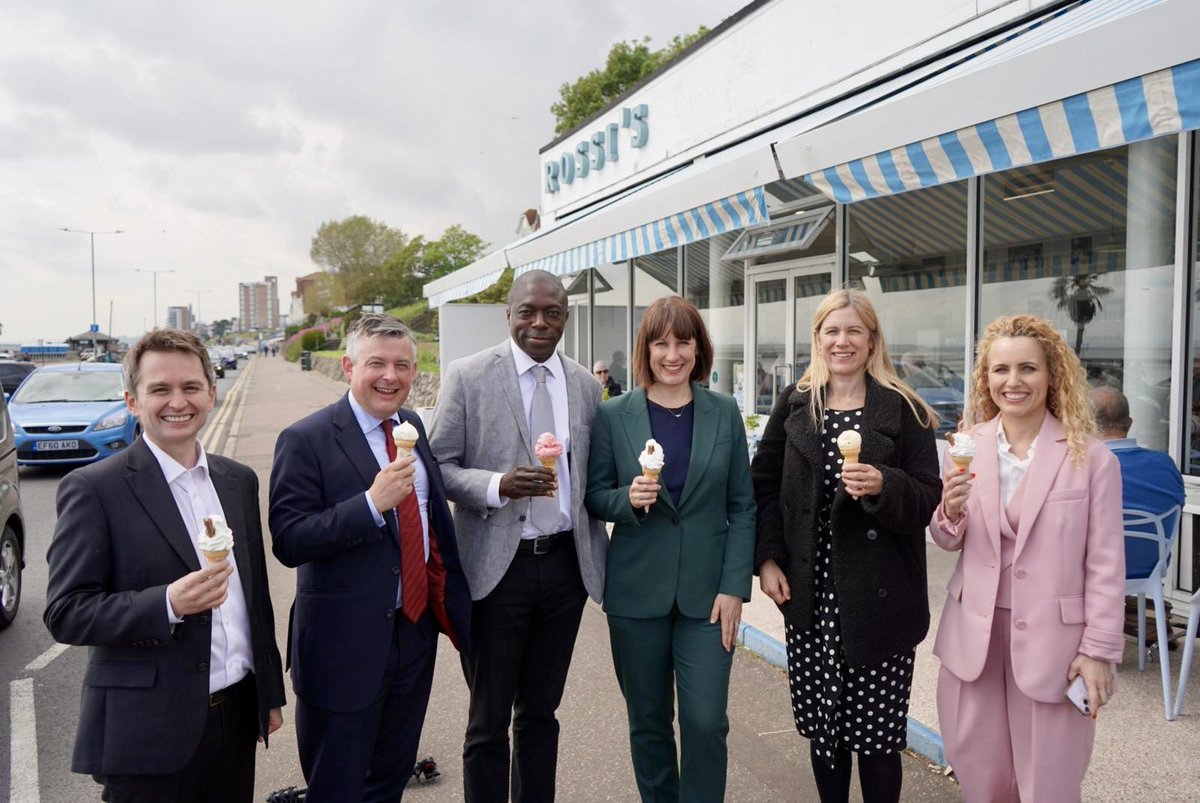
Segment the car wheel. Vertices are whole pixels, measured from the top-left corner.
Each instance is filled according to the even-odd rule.
[[[21,548],[15,532],[11,527],[5,526],[0,541],[0,631],[11,625],[16,616],[20,601],[22,572]]]

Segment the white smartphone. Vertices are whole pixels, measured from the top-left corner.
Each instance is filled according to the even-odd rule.
[[[1087,688],[1082,675],[1078,675],[1075,679],[1069,686],[1065,694],[1066,697],[1082,715],[1091,716],[1092,712],[1088,697]]]

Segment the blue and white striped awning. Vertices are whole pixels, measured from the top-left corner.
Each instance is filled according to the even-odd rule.
[[[669,216],[523,264],[514,266],[518,275],[530,270],[541,269],[561,276],[601,265],[647,255],[692,242],[766,222],[769,218],[764,190],[761,186],[691,208]]]
[[[832,199],[846,203],[922,188],[993,172],[1099,150],[1200,127],[1200,59],[1063,99],[840,164],[803,177]]]

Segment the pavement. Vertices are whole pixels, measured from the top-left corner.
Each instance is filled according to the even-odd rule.
[[[771,602],[757,592],[745,607],[730,692],[730,763],[727,801],[816,801],[806,743],[794,730],[785,673],[782,618]],[[1127,650],[1116,701],[1101,713],[1099,733],[1083,799],[1103,801],[1132,798],[1164,802],[1200,800],[1200,682],[1196,679],[1181,721],[1164,721],[1158,664],[1148,664],[1146,673],[1136,672],[1135,645]],[[566,801],[637,800],[629,764],[627,722],[613,672],[602,610],[588,603],[560,716],[562,727],[559,770],[559,798]],[[347,385],[278,358],[256,357],[247,363],[219,413],[202,436],[208,448],[248,464],[260,474],[263,517],[267,511],[267,487],[276,436],[284,426],[340,398]],[[935,618],[928,639],[919,647],[910,713],[910,754],[905,756],[905,800],[961,800],[958,785],[944,775],[934,699],[938,665],[930,650],[954,557],[929,543],[930,604]],[[443,638],[421,752],[435,757],[443,776],[431,783],[410,786],[409,800],[461,801],[461,751],[468,698],[456,655]],[[289,709],[285,709],[285,725],[259,759],[258,800],[276,788],[301,783]],[[292,572],[269,559],[279,645],[286,644],[287,613],[294,589]],[[1171,677],[1177,677],[1179,657],[1174,653]]]

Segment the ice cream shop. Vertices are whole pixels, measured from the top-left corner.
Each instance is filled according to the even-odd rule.
[[[448,305],[492,285],[507,270],[545,269],[561,276],[572,308],[562,350],[584,364],[604,359],[623,388],[632,380],[628,356],[643,309],[662,294],[682,294],[702,309],[718,352],[709,385],[736,398],[752,425],[809,363],[812,312],[825,292],[847,284],[863,288],[875,303],[898,370],[952,427],[959,417],[976,335],[997,315],[1029,311],[1053,321],[1081,357],[1091,383],[1116,386],[1129,398],[1136,440],[1175,459],[1189,487],[1189,502],[1169,584],[1174,599],[1185,604],[1200,579],[1200,153],[1200,48],[1193,0],[1005,0],[817,3],[759,0],[746,6],[687,51],[578,129],[540,148],[541,228],[425,288],[431,304]]]

